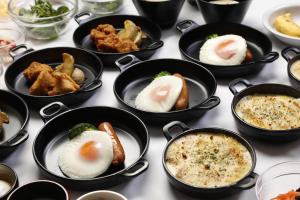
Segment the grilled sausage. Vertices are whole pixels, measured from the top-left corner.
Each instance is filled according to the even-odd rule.
[[[253,59],[253,55],[251,51],[249,50],[251,49],[247,49],[245,60],[245,62],[251,62]]]
[[[178,73],[177,73],[173,74],[173,75],[179,78],[183,81],[183,86],[180,94],[175,105],[175,109],[178,110],[182,110],[187,108],[188,106],[189,96],[188,89],[186,81],[182,75]]]

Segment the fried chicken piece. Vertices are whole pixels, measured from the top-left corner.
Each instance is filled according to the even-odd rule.
[[[124,40],[121,40],[117,45],[116,43],[116,48],[119,53],[125,53],[134,51],[138,51],[139,49],[137,45],[132,41],[128,39]]]
[[[41,71],[39,75],[36,80],[32,85],[29,90],[29,93],[33,95],[47,95],[50,90],[54,87],[56,83],[56,79],[53,77],[52,72],[46,71]]]
[[[57,95],[74,92],[78,91],[80,88],[80,86],[68,75],[64,73],[58,72],[57,73],[56,71],[52,73],[52,75],[56,80],[55,84],[51,91],[48,92],[48,95],[51,96]]]
[[[3,123],[4,123],[8,124],[9,122],[9,118],[7,114],[3,112],[0,112],[0,129],[4,128],[3,127]]]
[[[29,67],[26,68],[23,72],[24,76],[31,82],[34,82],[42,71],[46,71],[50,73],[54,72],[53,71],[53,69],[48,65],[36,62],[32,62]]]

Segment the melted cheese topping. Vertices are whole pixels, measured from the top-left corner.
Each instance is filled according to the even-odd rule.
[[[281,95],[250,95],[242,98],[236,105],[235,110],[238,116],[243,120],[248,123],[254,126],[261,128],[272,130],[287,130],[296,128],[300,127],[300,101],[293,97]]]
[[[206,188],[211,188],[227,186],[236,183],[246,176],[252,167],[252,159],[250,154],[246,147],[233,138],[223,134],[203,133],[196,133],[181,137],[172,143],[167,150],[166,157],[166,165],[172,175],[181,181],[192,186]]]
[[[300,60],[298,60],[294,62],[291,67],[291,72],[299,81],[300,79]]]

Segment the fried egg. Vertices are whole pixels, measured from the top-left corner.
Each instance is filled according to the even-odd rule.
[[[91,178],[96,177],[104,173],[108,169],[112,162],[113,158],[113,145],[112,141],[110,137],[106,132],[98,131],[84,131],[84,132],[68,142],[65,146],[62,152],[59,157],[58,164],[60,168],[64,174],[71,178],[76,178],[80,179],[85,178]]]
[[[182,80],[179,78],[174,76],[168,75],[167,76],[163,76],[155,79],[146,87],[140,92],[136,98],[135,103],[136,108],[144,111],[153,112],[167,112],[171,110],[175,104],[181,92],[183,85]]]
[[[245,59],[247,50],[247,45],[246,41],[243,37],[236,35],[223,35],[225,36],[221,36],[207,40],[203,45],[200,50],[199,58],[201,62],[208,64],[215,65],[223,66],[234,65],[238,65],[242,63]]]

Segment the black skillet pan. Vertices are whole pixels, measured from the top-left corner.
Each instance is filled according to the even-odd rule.
[[[251,137],[267,141],[274,142],[290,141],[300,137],[300,128],[293,129],[287,130],[270,130],[256,127],[242,120],[236,113],[235,108],[238,102],[244,97],[248,95],[263,94],[276,94],[285,95],[297,98],[300,98],[300,91],[290,86],[285,85],[281,84],[270,84],[272,83],[265,84],[253,85],[244,79],[237,79],[232,81],[229,85],[229,89],[234,95],[231,106],[232,112],[238,128],[240,132]],[[246,88],[238,92],[236,88],[238,84],[243,84]]]
[[[300,88],[300,80],[291,72],[291,68],[294,63],[299,60],[300,60],[300,49],[296,47],[288,47],[283,50],[282,51],[282,55],[284,59],[288,62],[288,66],[287,69],[288,75],[290,79],[291,84],[297,88]]]
[[[103,62],[105,67],[110,67],[114,66],[115,60],[128,54],[132,54],[142,60],[145,60],[149,58],[154,54],[156,50],[163,46],[163,42],[160,41],[161,35],[161,31],[159,27],[148,19],[144,17],[131,15],[114,15],[102,17],[94,18],[91,14],[87,12],[83,12],[75,16],[75,21],[80,25],[75,31],[73,35],[73,40],[76,46],[83,49],[87,50],[93,53],[99,57]],[[124,22],[126,19],[133,21],[136,25],[141,27],[142,31],[146,33],[147,38],[143,39],[141,46],[139,51],[128,53],[107,53],[98,51],[94,43],[90,38],[90,33],[92,29],[97,27],[100,24],[110,24],[114,26],[118,30],[124,27]],[[91,17],[88,19],[80,20],[81,16],[82,17],[86,15]]]
[[[51,179],[63,184],[64,185],[78,190],[106,188],[120,183],[140,174],[148,168],[148,162],[143,158],[147,151],[149,143],[149,137],[147,129],[142,121],[134,115],[124,110],[110,107],[87,107],[70,110],[60,102],[55,102],[46,106],[40,110],[41,117],[46,123],[37,136],[33,144],[33,155],[36,162],[42,173]],[[93,123],[95,126],[104,121],[110,122],[116,131],[125,151],[125,165],[117,168],[112,167],[104,174],[96,178],[86,179],[71,179],[64,175],[59,168],[57,162],[58,156],[64,145],[68,140],[68,130],[78,123],[84,122]]]
[[[114,85],[114,93],[119,102],[136,113],[141,117],[146,120],[160,123],[176,119],[188,120],[192,118],[197,119],[207,111],[215,107],[220,103],[220,99],[214,95],[217,85],[217,83],[213,75],[203,67],[195,63],[174,59],[162,59],[145,61],[141,61],[132,55],[129,55],[116,61],[116,65],[120,68],[121,74],[116,79]],[[173,111],[162,113],[147,112],[135,108],[135,99],[141,90],[151,83],[155,75],[162,71],[167,71],[171,73],[179,73],[184,76],[187,82],[189,93],[189,108],[181,111]]]
[[[10,121],[9,124],[3,124],[3,130],[0,130],[0,159],[4,158],[12,152],[21,144],[26,141],[28,137],[28,133],[26,129],[29,119],[29,111],[26,102],[18,96],[8,91],[0,90],[0,110],[8,115]]]
[[[256,181],[258,176],[254,171],[256,163],[256,154],[254,149],[248,141],[238,134],[228,130],[217,128],[211,128],[191,129],[185,124],[179,121],[173,121],[163,127],[163,132],[168,142],[163,154],[163,166],[166,173],[171,184],[177,189],[189,195],[200,197],[202,196],[207,198],[216,197],[223,197],[240,191],[249,189],[255,186]],[[249,152],[251,156],[252,162],[252,166],[247,175],[237,182],[227,186],[222,187],[210,188],[205,188],[195,187],[187,184],[183,182],[177,178],[171,173],[166,164],[166,157],[167,151],[171,144],[177,140],[183,137],[193,134],[198,133],[202,133],[200,132],[205,132],[219,134],[223,134],[227,136],[231,137],[235,139],[245,147],[246,147]],[[173,137],[171,131],[171,129],[177,127],[180,129],[180,134]]]
[[[98,88],[100,88],[102,84],[101,79],[103,68],[101,60],[98,57],[87,51],[80,49],[68,47],[61,47],[49,48],[41,50],[33,51],[32,49],[28,49],[25,45],[21,45],[10,51],[12,56],[13,56],[15,61],[10,65],[5,74],[5,81],[6,85],[10,90],[19,95],[26,101],[30,103],[29,105],[36,108],[39,108],[48,104],[55,101],[60,101],[68,105],[78,104],[86,100],[94,94]],[[23,75],[23,71],[34,61],[42,63],[47,64],[54,67],[62,63],[62,53],[68,53],[74,56],[75,62],[75,66],[79,68],[85,73],[86,79],[84,84],[78,92],[65,94],[61,95],[51,96],[38,96],[29,94],[29,90],[30,86],[27,80]],[[22,48],[27,49],[22,53],[15,55],[14,52]]]
[[[187,20],[181,22],[177,24],[177,29],[183,34],[179,41],[179,47],[181,54],[183,58],[200,64],[208,69],[216,76],[220,78],[224,78],[240,76],[247,75],[261,71],[266,64],[275,61],[280,55],[276,52],[272,52],[272,44],[270,40],[267,36],[260,32],[255,29],[239,24],[228,23],[224,23],[208,24],[200,26],[191,20]],[[212,34],[224,35],[227,34],[235,34],[243,37],[247,41],[247,45],[253,55],[253,59],[254,61],[238,65],[230,66],[218,66],[206,64],[199,61],[199,53],[200,49],[204,43],[207,36]]]

